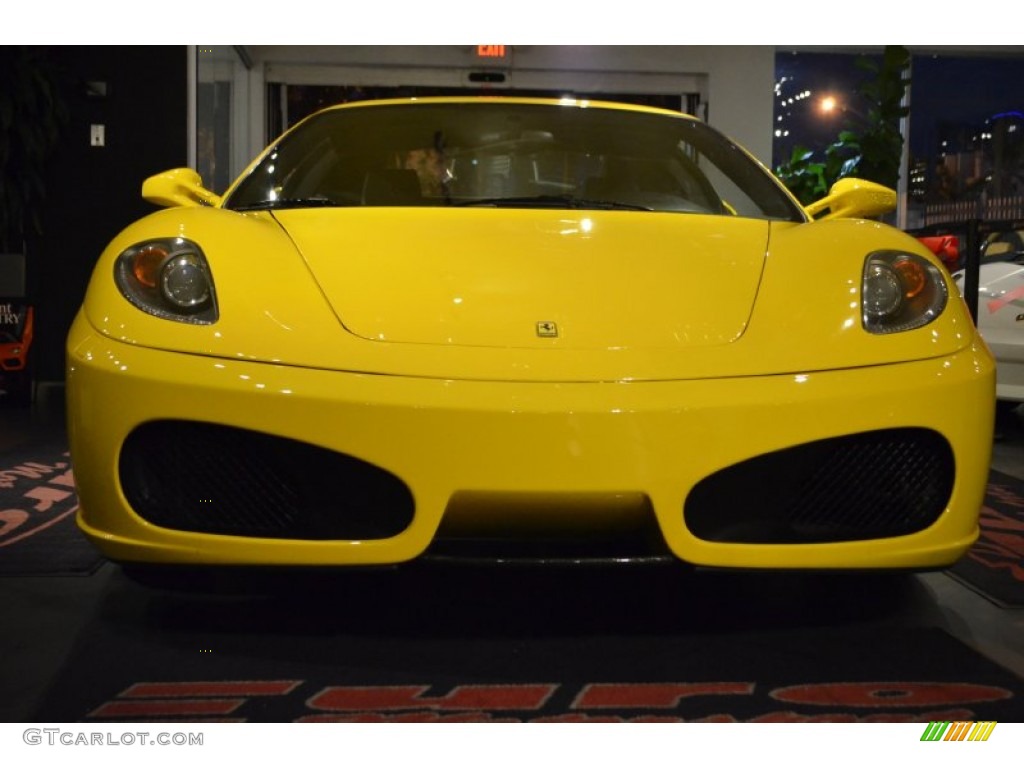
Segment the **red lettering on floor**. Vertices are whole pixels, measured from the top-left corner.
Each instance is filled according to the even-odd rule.
[[[163,716],[181,717],[186,716],[223,715],[229,714],[245,703],[246,699],[176,699],[174,700],[125,700],[108,702],[89,714],[93,718],[137,718]]]
[[[676,707],[682,699],[696,696],[713,695],[749,695],[753,693],[754,683],[736,683],[714,682],[712,683],[639,683],[623,684],[611,683],[589,684],[583,688],[572,704],[572,709],[596,709],[603,708],[624,709],[628,708],[665,709]]]
[[[121,693],[118,698],[182,698],[256,696],[271,696],[288,694],[301,684],[301,680],[284,680],[280,681],[216,681],[200,682],[136,683]]]
[[[990,484],[986,488],[986,494],[993,499],[1009,506],[1024,509],[1024,497],[1019,496],[1012,487]]]
[[[874,708],[885,707],[913,708],[955,705],[993,701],[1013,697],[1012,692],[1000,687],[963,683],[950,683],[876,682],[872,683],[840,683],[800,685],[775,689],[768,694],[776,700],[791,703],[824,706],[862,707]]]
[[[436,712],[414,712],[398,714],[386,714],[374,712],[365,713],[312,715],[299,718],[296,722],[370,723],[517,723],[524,722],[517,718],[497,718],[486,712],[471,712],[455,714],[443,714]]]
[[[38,503],[33,504],[33,509],[37,512],[44,512],[48,510],[56,503],[58,503],[72,496],[71,492],[43,486],[39,486],[28,491],[23,495],[25,498],[34,500]]]
[[[27,521],[29,517],[29,513],[25,511],[17,509],[9,509],[0,511],[0,538],[9,534]]]
[[[539,710],[559,686],[551,684],[535,684],[531,685],[472,685],[458,686],[445,696],[435,697],[422,696],[430,686],[397,686],[331,687],[323,689],[312,697],[307,704],[314,709],[340,711],[416,709],[449,710]]]

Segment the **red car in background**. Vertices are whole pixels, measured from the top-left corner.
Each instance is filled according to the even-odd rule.
[[[960,268],[960,260],[959,237],[955,235],[940,235],[936,236],[927,236],[917,238],[940,259],[951,273]]]
[[[27,305],[10,302],[0,303],[0,402],[21,405],[27,404],[31,399],[31,376],[28,363],[30,350],[33,338],[33,308]]]

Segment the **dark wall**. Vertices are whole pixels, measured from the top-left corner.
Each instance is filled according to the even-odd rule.
[[[126,224],[156,209],[140,197],[142,180],[153,173],[187,164],[187,46],[143,47],[85,46],[48,48],[47,54],[57,66],[69,117],[61,141],[49,167],[41,235],[31,238],[28,249],[28,277],[30,298],[36,306],[36,345],[33,350],[36,380],[51,381],[64,379],[64,344],[67,332],[82,299],[95,262],[106,245]],[[105,147],[90,145],[90,125],[105,126]]]

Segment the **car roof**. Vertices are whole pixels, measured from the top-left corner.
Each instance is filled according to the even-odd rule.
[[[354,101],[327,107],[319,111],[320,113],[366,107],[412,105],[416,104],[455,105],[505,104],[606,109],[628,112],[637,112],[690,120],[700,122],[698,118],[685,113],[658,107],[620,102],[571,97],[560,98],[509,96],[432,96],[430,97],[410,97]]]

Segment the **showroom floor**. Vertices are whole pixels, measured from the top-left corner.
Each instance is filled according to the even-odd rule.
[[[17,722],[41,719],[102,719],[103,708],[78,710],[53,704],[54,695],[87,700],[89,692],[72,692],[69,681],[78,666],[84,681],[100,672],[83,668],[152,653],[156,664],[201,663],[202,679],[250,680],[250,664],[257,660],[269,678],[300,674],[290,670],[305,655],[317,656],[322,644],[343,634],[358,638],[351,651],[383,681],[402,681],[416,667],[415,648],[440,669],[466,671],[466,680],[515,679],[516,665],[536,664],[528,674],[551,676],[552,669],[581,667],[577,680],[593,673],[577,655],[585,652],[644,655],[665,635],[681,648],[692,640],[706,653],[708,644],[723,643],[721,653],[751,637],[798,636],[801,631],[853,637],[867,626],[891,628],[893,639],[937,627],[1024,680],[1024,609],[999,607],[942,572],[907,577],[894,592],[887,582],[855,576],[706,574],[660,576],[603,574],[552,578],[546,575],[500,577],[459,574],[355,577],[333,591],[315,589],[272,603],[235,603],[149,591],[127,580],[117,566],[106,563],[90,576],[0,577],[0,721]],[[62,436],[63,423],[58,394],[47,398],[34,411],[0,410],[0,454],[42,436]],[[993,469],[1024,479],[1024,427],[1017,416],[1003,424],[994,447]],[[98,650],[105,641],[121,644],[110,662]],[[297,719],[270,709],[251,719]],[[593,665],[616,676],[611,659]],[[601,644],[626,637],[626,649]],[[113,693],[96,692],[97,701],[116,698]],[[360,675],[337,660],[350,679]],[[187,657],[190,642],[198,655]]]

